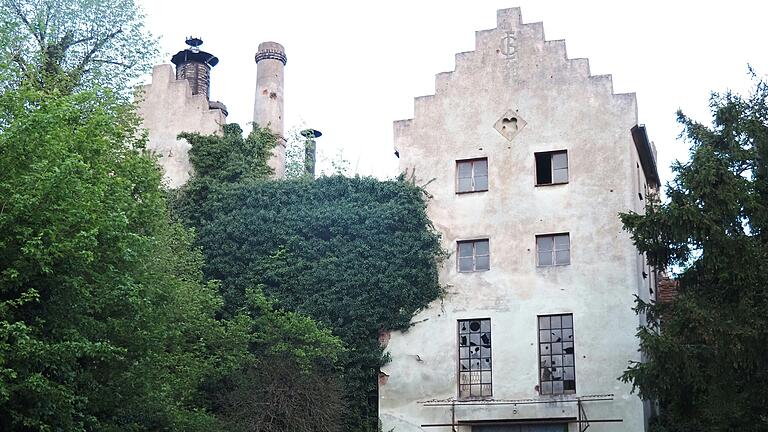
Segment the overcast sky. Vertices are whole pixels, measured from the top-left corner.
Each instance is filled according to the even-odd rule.
[[[286,130],[311,127],[324,132],[317,149],[325,158],[325,166],[341,151],[355,173],[385,178],[397,176],[397,159],[393,156],[392,121],[413,116],[413,97],[434,93],[434,74],[454,69],[454,54],[474,49],[474,31],[496,27],[496,9],[521,6],[524,23],[543,21],[546,40],[566,39],[568,58],[588,57],[593,75],[612,73],[615,93],[637,92],[640,122],[645,124],[657,148],[662,182],[672,179],[669,166],[674,159],[686,159],[688,145],[676,139],[681,130],[674,120],[678,108],[697,119],[709,122],[708,98],[711,90],[749,90],[748,63],[762,75],[768,74],[766,21],[768,2],[762,0],[700,1],[666,0],[616,1],[477,0],[473,1],[427,0],[351,1],[261,1],[139,0],[145,10],[150,31],[161,38],[162,49],[167,54],[162,62],[168,63],[172,54],[184,48],[186,35],[200,36],[204,41],[203,49],[219,57],[220,62],[212,72],[211,99],[223,101],[229,108],[228,121],[245,125],[252,120],[256,69],[254,55],[259,42],[272,40],[285,45],[288,62],[285,71],[285,108]]]

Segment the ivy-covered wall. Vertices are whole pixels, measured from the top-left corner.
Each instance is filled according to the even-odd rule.
[[[442,256],[438,234],[433,230],[425,212],[426,204],[423,190],[404,180],[381,181],[373,178],[333,176],[310,179],[274,181],[264,179],[265,175],[219,175],[215,173],[240,171],[229,166],[250,167],[245,171],[254,172],[262,168],[236,155],[249,139],[258,147],[264,145],[264,135],[252,134],[244,141],[231,130],[223,138],[188,136],[194,148],[191,153],[193,164],[197,155],[230,155],[218,159],[216,170],[204,167],[180,193],[176,209],[195,228],[206,259],[205,273],[208,278],[220,280],[227,307],[232,313],[244,303],[245,288],[259,286],[282,307],[304,313],[330,326],[345,343],[347,350],[340,362],[345,403],[345,431],[369,431],[377,429],[377,373],[383,358],[377,335],[381,329],[406,329],[414,313],[439,297],[438,266]],[[254,156],[262,152],[250,150],[243,153]]]

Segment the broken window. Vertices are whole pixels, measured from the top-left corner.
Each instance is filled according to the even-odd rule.
[[[459,272],[472,272],[489,270],[490,266],[489,259],[489,239],[481,239],[483,240],[458,241],[458,268]]]
[[[551,152],[545,152],[535,153],[536,171],[536,185],[542,185],[557,184],[568,183],[568,162],[567,151],[555,151]]]
[[[492,396],[492,386],[491,331],[490,319],[475,319],[471,320],[458,320],[459,354],[459,399],[487,397]]]
[[[457,193],[463,193],[484,191],[488,191],[488,162],[486,157],[481,159],[465,160],[457,161]]]
[[[551,266],[570,265],[570,242],[568,233],[559,234],[541,235],[536,236],[537,262],[537,266],[542,267]]]
[[[559,315],[538,316],[540,372],[540,395],[576,393],[575,379],[573,318],[572,314],[561,314]]]

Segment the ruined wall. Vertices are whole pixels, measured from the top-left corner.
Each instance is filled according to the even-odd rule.
[[[634,295],[648,291],[640,272],[644,266],[616,214],[630,209],[642,211],[644,202],[638,198],[637,155],[630,130],[638,123],[635,94],[613,94],[611,76],[591,76],[587,59],[567,59],[564,41],[545,41],[542,23],[522,24],[519,8],[498,11],[498,28],[476,32],[476,50],[457,54],[455,71],[437,74],[434,95],[415,98],[414,119],[395,122],[394,133],[401,168],[432,195],[428,212],[451,255],[441,271],[441,282],[446,288],[446,297],[415,317],[409,332],[392,332],[387,347],[393,361],[383,367],[380,382],[380,413],[384,430],[421,431],[421,425],[468,421],[577,418],[575,397],[613,393],[613,400],[584,403],[587,416],[593,419],[623,419],[622,423],[592,423],[590,431],[644,431],[645,412],[641,400],[617,379],[630,360],[640,360],[635,332],[639,320],[631,309]],[[575,352],[576,395],[540,396],[537,315],[573,313]],[[423,401],[455,401],[458,393],[458,351],[457,320],[490,318],[492,334],[492,396],[485,401],[430,406]],[[535,152],[568,150],[569,183],[546,186],[535,186]],[[567,232],[570,236],[570,265],[537,268],[535,235]],[[465,273],[457,272],[457,240],[490,239],[490,270]],[[457,194],[457,159],[488,158],[488,191]],[[494,404],[488,400],[532,400],[525,404]],[[422,429],[438,432],[453,430],[449,425]],[[579,430],[572,423],[568,431]],[[469,431],[468,425],[456,430]]]
[[[192,171],[188,156],[189,144],[185,140],[176,138],[180,132],[197,132],[203,134],[220,133],[227,118],[221,109],[209,109],[209,102],[205,93],[193,95],[189,83],[186,79],[176,79],[172,65],[165,64],[153,67],[151,84],[143,86],[137,96],[138,112],[143,121],[142,127],[148,130],[149,138],[148,149],[158,154],[160,163],[164,170],[167,185],[172,188],[176,188],[184,184],[189,178]]]

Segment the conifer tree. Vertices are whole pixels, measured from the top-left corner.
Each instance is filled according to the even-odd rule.
[[[676,271],[678,286],[677,298],[668,304],[637,302],[637,311],[646,315],[647,325],[640,328],[638,334],[646,362],[631,364],[621,379],[634,385],[641,397],[659,402],[659,413],[651,430],[681,432],[768,431],[768,394],[765,390],[768,383],[768,204],[768,85],[753,74],[755,85],[750,94],[743,96],[730,92],[712,95],[710,103],[713,119],[712,126],[704,126],[678,111],[678,121],[683,127],[682,135],[691,145],[689,162],[674,164],[675,179],[667,185],[665,201],[650,203],[644,216],[632,213],[621,216],[637,247],[646,253],[651,264]]]

